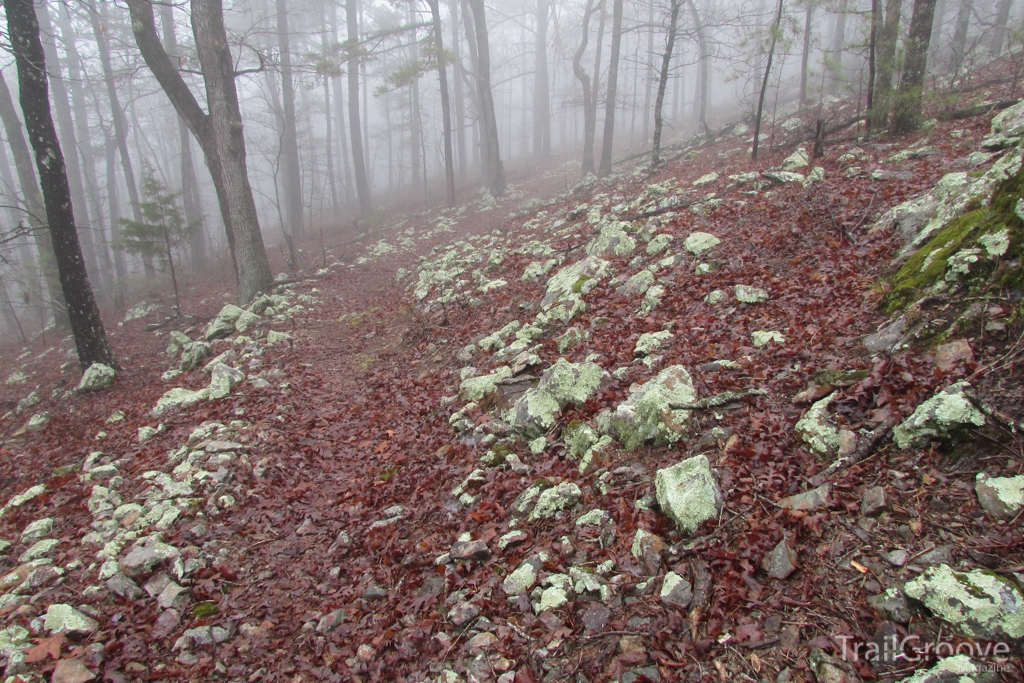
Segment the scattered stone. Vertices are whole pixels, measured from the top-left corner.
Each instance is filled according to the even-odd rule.
[[[536,557],[525,559],[518,568],[508,575],[503,582],[502,587],[507,595],[514,596],[528,591],[537,583],[537,572],[543,563]]]
[[[529,516],[530,521],[554,517],[559,511],[575,506],[582,496],[582,492],[578,485],[572,482],[563,482],[558,485],[544,490],[539,494],[537,502]]]
[[[734,285],[734,291],[735,297],[740,303],[751,304],[761,303],[767,301],[769,297],[768,293],[764,290],[759,288],[742,285]]]
[[[949,545],[940,545],[916,557],[911,564],[923,568],[931,565],[944,564],[953,564],[953,546]]]
[[[893,440],[900,449],[925,447],[932,439],[948,439],[957,437],[971,427],[982,427],[986,422],[985,415],[965,396],[965,391],[970,389],[968,382],[959,382],[944,389],[918,406],[912,415],[894,428],[893,433]]]
[[[909,552],[903,549],[898,549],[890,552],[880,552],[879,556],[891,565],[898,568],[906,565],[909,559]]]
[[[586,632],[592,634],[599,633],[607,627],[612,613],[609,609],[599,602],[591,602],[589,606],[582,616],[582,621]]]
[[[882,329],[875,333],[865,336],[862,343],[867,350],[878,353],[890,351],[903,337],[906,327],[906,320],[902,315],[899,318]]]
[[[33,415],[24,427],[27,431],[34,432],[38,432],[44,430],[48,425],[51,419],[51,416],[49,412],[44,412]]]
[[[329,633],[338,627],[346,618],[346,614],[344,609],[339,608],[320,618],[316,628],[317,633]]]
[[[902,683],[953,683],[954,681],[964,683],[996,683],[999,679],[999,674],[991,670],[990,666],[972,661],[967,654],[958,654],[941,659],[931,668],[927,670],[919,670],[909,677],[902,679]]]
[[[660,331],[658,332],[641,334],[635,345],[634,356],[639,357],[647,356],[659,349],[665,341],[671,340],[674,336],[670,331]]]
[[[26,544],[33,543],[47,536],[52,532],[53,526],[53,519],[48,517],[34,521],[30,524],[22,531],[21,538],[21,542]]]
[[[134,578],[151,573],[156,566],[165,560],[172,560],[179,556],[179,551],[172,546],[159,542],[155,542],[148,545],[134,547],[118,564],[120,570],[129,577]]]
[[[86,667],[81,658],[76,657],[59,659],[51,676],[51,683],[87,683],[95,679],[96,675]]]
[[[974,355],[969,342],[965,339],[958,339],[951,342],[940,345],[935,349],[935,361],[936,367],[940,370],[948,372],[961,362],[970,363],[974,362]]]
[[[186,345],[192,342],[191,338],[179,331],[174,330],[169,333],[169,338],[168,345],[166,349],[166,354],[172,358],[176,358],[182,351]]]
[[[798,437],[815,453],[822,456],[833,456],[838,452],[840,445],[839,430],[832,420],[828,409],[833,400],[833,394],[814,403],[795,425],[795,431]]]
[[[779,331],[759,330],[751,333],[750,337],[753,345],[757,348],[762,348],[773,342],[780,344],[785,343],[785,338]]]
[[[886,510],[888,506],[884,488],[879,486],[875,486],[866,490],[863,496],[860,509],[862,515],[866,517],[876,517]]]
[[[114,369],[102,363],[93,363],[84,373],[76,390],[80,393],[105,390],[110,387],[116,374]]]
[[[808,511],[822,508],[826,506],[828,502],[828,498],[831,491],[831,484],[827,483],[814,489],[781,499],[778,503],[779,507],[786,509]]]
[[[272,345],[283,342],[292,338],[291,334],[275,331],[277,330],[270,330],[267,334],[266,338],[267,344]]]
[[[235,323],[244,312],[244,310],[233,304],[227,304],[221,310],[213,321],[209,324],[204,338],[209,341],[226,337],[232,334],[236,331]]]
[[[214,399],[219,399],[228,396],[235,387],[245,380],[245,376],[242,372],[224,364],[219,363],[211,369],[211,382],[208,391],[209,398]]]
[[[921,576],[908,582],[903,588],[908,596],[923,603],[932,613],[950,623],[966,636],[991,640],[1024,638],[1024,594],[1018,586],[1007,578],[984,570],[975,570],[968,572],[956,572],[947,563],[929,567]]]
[[[154,417],[158,417],[169,411],[187,407],[209,398],[209,389],[207,388],[197,391],[192,390],[182,387],[177,387],[166,392],[158,401],[156,406],[152,409],[151,414]]]
[[[796,151],[784,160],[781,165],[782,171],[794,171],[810,166],[810,160],[804,147],[798,147]]]
[[[450,554],[451,559],[457,561],[482,561],[487,559],[491,554],[485,541],[481,540],[463,542],[461,541],[455,543],[452,547]]]
[[[157,603],[164,609],[180,609],[184,608],[188,601],[190,596],[190,589],[181,586],[173,581],[169,581],[164,588],[156,598]]]
[[[84,637],[94,632],[99,628],[99,624],[93,619],[85,615],[70,605],[64,604],[51,604],[46,611],[44,626],[48,631],[63,634],[70,637]]]
[[[661,561],[661,556],[667,546],[660,537],[643,529],[637,529],[631,547],[632,556],[641,562],[648,574],[653,574],[658,571]]]
[[[448,614],[448,620],[457,628],[463,628],[468,626],[475,619],[480,615],[480,609],[468,601],[464,601],[455,606]]]
[[[818,683],[853,683],[859,680],[842,668],[837,660],[827,654],[819,648],[814,648],[808,656],[808,662],[817,682]]]
[[[626,450],[636,450],[648,443],[656,445],[668,445],[676,442],[682,437],[691,416],[690,411],[670,408],[671,404],[688,404],[693,402],[697,396],[690,375],[682,365],[673,365],[663,370],[655,377],[643,384],[613,411],[605,411],[597,416],[597,425],[602,432],[616,437]]]
[[[720,243],[719,239],[713,235],[703,232],[695,232],[688,235],[684,243],[684,248],[692,254],[699,255],[711,249]]]
[[[179,370],[182,372],[187,372],[201,365],[211,354],[211,348],[209,344],[205,342],[197,341],[186,343],[183,348],[179,364]]]
[[[520,530],[516,530],[507,533],[500,537],[498,541],[499,548],[503,551],[515,545],[518,545],[528,540],[530,536],[527,532]]]
[[[1009,519],[1016,517],[1024,506],[1024,474],[1013,477],[989,477],[985,472],[977,474],[975,488],[980,505],[993,516]]]
[[[720,302],[725,299],[726,295],[722,290],[713,290],[704,297],[703,301],[710,305],[714,305]]]
[[[762,568],[773,578],[781,580],[785,579],[797,569],[797,554],[788,544],[784,537],[775,547],[771,552],[765,555],[762,562]]]
[[[132,580],[119,571],[106,581],[107,588],[116,594],[130,601],[134,601],[140,599],[143,595],[142,589]]]
[[[24,551],[19,560],[22,564],[26,564],[42,557],[46,556],[59,544],[59,540],[55,539],[43,539],[38,541]]]
[[[689,605],[692,599],[692,584],[674,572],[668,572],[663,581],[659,597],[664,604],[684,609]]]
[[[703,522],[717,517],[721,511],[723,503],[722,495],[706,457],[699,455],[667,468],[660,469],[656,472],[655,481],[657,501],[663,513],[672,519],[680,533],[687,535],[694,533]]]

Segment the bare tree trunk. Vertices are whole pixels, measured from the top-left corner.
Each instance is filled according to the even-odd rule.
[[[455,119],[454,123],[456,150],[458,162],[459,181],[465,182],[467,174],[467,162],[465,128],[465,108],[463,88],[464,69],[462,64],[461,49],[461,42],[459,34],[459,0],[450,0],[449,4],[452,26],[452,51],[454,60],[453,69],[455,109]]]
[[[660,152],[663,123],[663,107],[673,53],[679,12],[682,0],[671,0],[670,19],[665,49],[663,53],[657,93],[655,101],[654,116],[654,124],[652,154],[652,165],[657,165],[662,161]]]
[[[470,0],[474,21],[478,51],[479,67],[477,75],[482,109],[481,118],[483,124],[482,143],[487,150],[487,164],[484,169],[485,182],[493,196],[502,196],[507,189],[503,165],[501,159],[498,133],[494,107],[490,70],[491,71],[488,32],[484,10],[483,0]]]
[[[482,169],[488,166],[485,160],[486,148],[481,142],[482,126],[482,101],[480,93],[479,68],[479,61],[473,13],[468,0],[462,0],[463,17],[472,73],[472,78],[468,81],[471,86],[471,99],[473,106],[472,146],[474,163]]]
[[[201,146],[216,189],[234,266],[240,302],[248,302],[273,280],[260,231],[258,218],[245,164],[245,143],[234,80],[235,75],[224,24],[221,0],[191,0],[192,23],[210,114],[204,112],[172,63],[157,35],[151,0],[128,0],[136,42],[147,64]]]
[[[699,107],[695,107],[697,111],[698,132],[703,135],[708,130],[706,118],[709,80],[710,56],[706,33],[703,22],[699,14],[694,0],[687,0],[688,6],[698,39],[698,44],[700,52],[699,65],[700,72],[699,91]]]
[[[869,41],[869,46],[868,77],[866,110],[868,113],[867,123],[865,131],[865,137],[870,137],[871,131],[870,125],[871,123],[870,113],[873,108],[874,87],[876,75],[876,59],[877,37],[879,27],[880,3],[881,0],[871,0],[871,7]]]
[[[775,21],[771,27],[772,34],[765,72],[760,91],[755,121],[754,137],[752,151],[752,160],[756,161],[758,155],[760,131],[761,127],[764,101],[770,76],[775,49],[781,26],[781,19],[783,8],[784,0],[779,0]]]
[[[425,190],[426,181],[425,174],[421,174],[421,137],[419,103],[418,70],[417,66],[417,75],[413,76],[410,86],[409,108],[409,122],[412,178],[412,184],[415,189],[422,181]],[[408,23],[412,27],[412,33],[410,61],[413,65],[417,65],[419,60],[415,10],[414,5],[410,3],[408,13]]]
[[[886,0],[885,19],[878,41],[876,82],[873,100],[874,112],[872,112],[870,126],[872,130],[882,130],[886,128],[892,104],[892,81],[896,65],[896,51],[899,28],[902,0]]]
[[[970,19],[973,8],[973,0],[961,0],[958,12],[953,36],[951,46],[952,50],[950,70],[954,72],[958,71],[962,66],[966,53],[966,48],[968,32],[970,27]]]
[[[550,95],[547,52],[547,31],[549,20],[549,0],[537,0],[537,13],[533,116],[533,156],[540,161],[551,156],[551,126]]]
[[[1006,37],[1010,12],[1013,4],[1013,0],[999,0],[996,6],[996,18],[989,47],[989,51],[992,56],[997,57],[1001,56]]]
[[[596,94],[592,89],[590,77],[582,66],[582,58],[585,53],[589,38],[589,23],[596,8],[593,4],[593,0],[588,0],[582,23],[582,37],[581,42],[574,55],[573,66],[574,74],[581,84],[583,89],[584,145],[581,169],[581,175],[585,176],[595,171],[593,153],[593,147],[596,124],[596,106],[591,106],[596,98]]]
[[[650,138],[650,115],[652,88],[652,84],[654,76],[654,3],[649,1],[648,6],[647,56],[647,74],[644,80],[645,84],[645,93],[643,109],[643,143],[645,146]]]
[[[613,7],[613,17],[612,38],[605,112],[602,151],[598,174],[603,177],[609,175],[612,169],[613,141],[616,104],[618,66],[621,46],[622,28],[623,0],[614,0]]]
[[[936,0],[915,0],[908,37],[906,42],[903,66],[898,93],[893,104],[893,118],[889,131],[895,135],[901,135],[917,129],[920,125],[923,87]]]
[[[442,26],[439,11],[439,0],[427,0],[431,10],[436,53],[439,55],[438,70],[442,109],[443,125],[445,168],[446,186],[448,206],[453,208],[456,204],[455,179],[452,138],[451,111],[446,66],[441,56],[445,54],[443,43]]]
[[[295,96],[290,49],[290,39],[288,23],[288,10],[286,0],[276,0],[277,32],[281,68],[283,125],[282,136],[283,177],[287,225],[281,227],[287,232],[300,237],[304,234],[303,197],[301,182],[301,173],[299,160],[295,106]]]
[[[345,116],[344,99],[342,95],[342,82],[340,75],[334,74],[331,78],[334,97],[335,115],[338,137],[341,144],[341,154],[343,173],[343,186],[346,204],[351,205],[354,200],[354,193],[352,179],[352,172],[348,144],[348,133],[345,127]],[[331,9],[331,35],[333,40],[337,42],[337,5],[333,1],[330,5]]]
[[[336,217],[341,211],[334,165],[333,123],[331,100],[331,79],[325,73],[323,85],[323,92],[325,107],[325,147],[328,182],[332,205],[332,212]],[[325,60],[330,49],[328,38],[329,34],[324,3],[320,2],[319,6],[321,29],[321,47]]]
[[[805,17],[801,58],[799,105],[802,109],[807,100],[808,65],[809,61],[811,42],[811,33],[813,24],[814,0],[806,0],[807,4],[805,12]]]
[[[848,0],[841,0],[836,19],[830,52],[832,53],[835,64],[835,72],[831,79],[831,89],[835,92],[844,81],[843,60],[843,54],[845,50],[846,36],[846,21],[848,9]]]
[[[349,118],[353,164],[360,210],[364,216],[372,211],[372,202],[366,168],[360,119],[359,66],[361,50],[359,39],[358,13],[357,0],[346,0],[346,13],[348,36],[346,43],[348,52],[348,97]]]
[[[62,153],[50,111],[44,51],[40,38],[40,30],[32,0],[5,0],[8,30],[17,65],[21,103],[41,182],[47,222],[56,259],[81,368],[85,369],[97,361],[115,367],[116,361],[108,343],[86,270],[77,233],[72,205],[72,199]]]

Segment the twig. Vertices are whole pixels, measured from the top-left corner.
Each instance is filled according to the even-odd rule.
[[[753,389],[736,392],[726,392],[690,403],[669,403],[668,407],[673,410],[706,410],[711,409],[739,401],[746,396],[760,396],[767,395],[767,391],[760,389]]]
[[[822,485],[833,475],[839,471],[847,468],[863,460],[872,453],[875,448],[889,433],[897,423],[898,419],[891,417],[874,430],[861,437],[857,447],[853,453],[848,456],[838,458],[826,470],[810,479],[812,485],[817,487]]]

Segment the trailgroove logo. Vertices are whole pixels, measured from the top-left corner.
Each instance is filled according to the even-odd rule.
[[[877,664],[896,665],[921,663],[935,659],[940,660],[959,655],[963,655],[978,663],[977,672],[1005,672],[1011,670],[1008,661],[1012,649],[1007,642],[992,642],[982,643],[966,641],[953,642],[940,640],[924,641],[917,635],[912,634],[904,636],[891,632],[868,641],[858,640],[855,636],[843,635],[834,638],[841,643],[840,658],[845,661],[855,662],[865,660]]]

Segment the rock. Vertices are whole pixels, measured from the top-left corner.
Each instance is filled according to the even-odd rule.
[[[634,352],[634,356],[639,357],[647,356],[659,349],[665,341],[671,340],[674,336],[670,331],[660,331],[658,332],[641,334],[635,345]]]
[[[505,534],[499,538],[498,543],[499,549],[504,551],[510,547],[520,544],[528,540],[530,536],[527,532],[520,530],[515,530]]]
[[[900,449],[925,447],[932,439],[948,439],[957,437],[971,427],[981,427],[987,422],[985,416],[964,394],[971,386],[966,382],[959,382],[942,390],[918,406],[911,416],[893,429],[893,440]]]
[[[498,638],[492,633],[488,632],[484,632],[476,635],[467,642],[467,648],[473,651],[488,650],[493,648],[498,642]]]
[[[186,345],[193,341],[186,335],[180,331],[174,330],[169,333],[169,339],[165,354],[172,358],[176,358],[182,351]]]
[[[718,179],[718,172],[710,172],[693,181],[692,186],[696,187],[713,182]]]
[[[138,546],[134,548],[123,558],[119,561],[118,566],[123,573],[132,578],[136,578],[140,576],[150,574],[156,566],[165,561],[174,559],[179,556],[179,552],[175,547],[159,542],[155,542],[148,545]]]
[[[19,401],[15,411],[16,414],[19,415],[41,402],[42,398],[36,391],[31,391],[29,395]]]
[[[475,541],[461,542],[456,542],[452,547],[450,554],[451,559],[457,561],[482,561],[487,559],[491,554],[485,541],[480,540]]]
[[[215,643],[212,632],[211,627],[207,626],[201,626],[185,630],[177,640],[173,646],[175,650],[188,650],[197,647],[211,646]]]
[[[689,605],[692,599],[692,588],[691,583],[674,572],[668,572],[663,580],[661,590],[659,595],[660,599],[664,604],[684,609]]]
[[[54,633],[60,633],[73,638],[86,636],[94,632],[99,628],[99,624],[93,619],[83,614],[69,604],[51,604],[46,611],[44,626],[47,630]]]
[[[840,444],[839,429],[832,421],[828,409],[833,400],[832,394],[814,403],[795,425],[795,431],[798,437],[815,453],[822,456],[833,456],[838,452]]]
[[[116,373],[114,369],[102,363],[93,363],[84,373],[79,384],[76,389],[80,393],[103,390],[110,387],[113,382]]]
[[[602,604],[598,602],[592,602],[582,616],[582,621],[586,632],[592,634],[599,633],[606,628],[612,614],[610,610]]]
[[[940,545],[916,557],[911,564],[918,567],[924,568],[931,565],[944,564],[953,564],[953,546],[949,545]]]
[[[919,670],[909,677],[901,679],[901,683],[952,683],[956,682],[969,683],[996,683],[1000,677],[990,666],[972,661],[967,654],[958,654],[941,659],[931,668],[927,670]]]
[[[646,666],[627,670],[623,672],[620,683],[661,683],[662,679],[658,668],[651,666]]]
[[[798,182],[802,183],[806,178],[801,174],[787,171],[769,170],[761,173],[763,177],[773,182],[773,183],[782,184],[793,182]]]
[[[610,271],[611,265],[608,261],[592,256],[588,257],[568,266],[563,267],[548,280],[545,294],[541,303],[543,309],[548,310],[561,300],[569,300],[586,294],[596,286]]]
[[[119,571],[106,581],[107,588],[116,594],[130,601],[134,601],[140,599],[143,595],[143,591],[135,582]]]
[[[594,509],[580,516],[575,523],[577,527],[595,527],[600,528],[605,526],[610,522],[611,518],[610,514],[606,511],[601,509]]]
[[[480,613],[480,609],[468,601],[464,601],[455,606],[448,614],[448,620],[457,628],[462,628],[466,627],[478,617]]]
[[[921,602],[934,614],[952,625],[965,636],[992,640],[1024,638],[1024,592],[1008,578],[983,570],[975,570],[968,572],[958,572],[946,564],[929,567],[922,575],[904,584],[905,595]]]
[[[272,345],[283,342],[292,338],[290,334],[285,333],[274,330],[270,330],[267,334],[266,338],[267,344]]]
[[[487,375],[465,379],[460,385],[459,395],[462,399],[467,401],[478,402],[494,392],[499,382],[511,376],[512,372],[510,367],[504,366],[500,366]]]
[[[951,342],[940,345],[935,349],[935,364],[938,369],[947,372],[951,370],[959,363],[963,362],[970,363],[974,361],[974,357],[973,352],[969,343],[966,339],[958,339]]]
[[[903,338],[906,327],[906,320],[902,315],[896,320],[877,332],[864,337],[862,343],[868,350],[876,353],[889,351]]]
[[[235,387],[245,380],[245,374],[222,363],[214,366],[211,371],[211,380],[209,389],[208,389],[210,399],[219,399],[228,396]]]
[[[529,435],[541,435],[553,426],[561,409],[570,403],[582,406],[599,388],[608,375],[600,366],[593,362],[571,363],[561,358],[543,374],[537,387],[526,391],[514,404],[507,419],[517,429]]]
[[[38,432],[44,430],[48,425],[51,420],[51,416],[49,412],[44,412],[33,415],[24,427],[27,431],[34,432]]]
[[[227,304],[221,310],[216,317],[209,325],[206,330],[205,339],[209,341],[226,337],[236,331],[235,323],[244,312],[244,310],[233,304]]]
[[[33,543],[47,536],[52,532],[53,526],[53,519],[48,517],[34,521],[30,524],[22,531],[21,538],[21,543]]]
[[[538,614],[560,608],[569,602],[568,592],[560,586],[552,586],[543,591],[539,602],[535,607],[535,612]]]
[[[782,171],[793,171],[810,166],[810,160],[806,151],[803,147],[798,147],[796,151],[784,160],[781,165]]]
[[[183,346],[179,366],[179,370],[183,372],[189,371],[197,367],[211,355],[211,346],[205,342],[197,341],[187,343]]]
[[[706,456],[699,455],[667,468],[659,469],[655,475],[656,497],[662,512],[672,519],[680,533],[687,535],[694,533],[702,523],[719,515],[723,504],[722,496]]]
[[[543,563],[539,557],[533,557],[525,560],[511,573],[503,581],[502,588],[507,595],[514,596],[527,592],[537,583],[537,572]]]
[[[22,564],[25,564],[46,556],[59,544],[59,540],[55,539],[42,539],[35,543],[23,552],[19,559]]]
[[[817,682],[818,683],[859,683],[860,679],[855,674],[849,673],[840,666],[839,662],[820,649],[815,647],[808,656],[808,662]]]
[[[561,436],[565,447],[566,453],[569,457],[578,458],[599,441],[600,437],[596,430],[584,423],[575,421],[570,423],[562,432]]]
[[[179,609],[183,609],[188,602],[190,595],[190,589],[181,586],[173,581],[169,581],[164,588],[156,598],[157,603],[164,609],[168,609],[172,608]]]
[[[529,516],[530,521],[554,517],[557,512],[575,506],[582,496],[582,492],[578,485],[572,482],[563,482],[558,485],[544,490],[540,494],[534,507]]]
[[[79,657],[59,659],[53,672],[50,679],[51,683],[86,683],[95,679],[97,675],[88,669]]]
[[[585,250],[589,257],[602,259],[617,256],[627,256],[636,249],[636,240],[626,232],[626,228],[631,228],[631,224],[624,222],[610,221],[601,226],[599,234],[586,245]]]
[[[735,285],[734,292],[736,298],[740,303],[751,304],[761,303],[767,301],[769,297],[768,293],[763,289],[742,285]]]
[[[684,248],[692,254],[699,255],[711,249],[720,243],[719,239],[713,235],[703,232],[695,232],[688,235],[684,243]]]
[[[338,627],[346,618],[345,609],[339,608],[320,618],[316,628],[317,633],[329,633]]]
[[[240,333],[244,333],[251,327],[261,321],[261,317],[253,312],[248,311],[244,311],[235,322],[235,330]]]
[[[866,490],[863,496],[860,509],[862,515],[866,517],[876,517],[888,508],[884,487],[877,486]]]
[[[151,416],[158,417],[170,411],[188,407],[198,402],[209,399],[209,388],[196,391],[181,387],[177,387],[168,391],[158,400],[157,404],[150,412]]]
[[[828,502],[828,498],[831,491],[831,484],[825,484],[814,489],[781,499],[778,503],[779,507],[786,509],[807,511],[821,508],[826,506]]]
[[[642,295],[655,284],[656,280],[654,275],[649,269],[644,269],[629,278],[619,291],[625,296],[629,297],[633,297]]]
[[[761,348],[771,343],[776,343],[781,344],[785,343],[785,338],[780,332],[768,330],[758,330],[751,333],[750,337],[753,345],[757,348]]]
[[[648,574],[656,574],[661,562],[661,556],[667,546],[659,536],[642,529],[637,529],[631,547],[631,553],[633,557],[641,562]]]
[[[797,569],[797,554],[788,544],[784,537],[775,547],[772,551],[764,556],[762,563],[762,568],[773,578],[784,580]]]
[[[906,550],[900,549],[889,552],[880,552],[879,556],[891,565],[898,568],[905,566],[909,559],[909,554]]]
[[[1024,474],[1013,477],[989,477],[985,472],[977,474],[975,488],[980,505],[993,516],[1009,519],[1016,517],[1024,506]]]
[[[838,453],[838,457],[849,457],[855,452],[859,439],[858,435],[853,431],[846,429],[840,429],[838,437],[839,444]]]
[[[683,366],[675,365],[664,369],[659,374],[642,385],[613,411],[606,411],[598,415],[597,423],[600,430],[618,439],[626,450],[636,450],[645,444],[668,445],[679,441],[689,423],[691,411],[670,408],[670,404],[688,404],[696,400],[696,394],[691,377]]]

